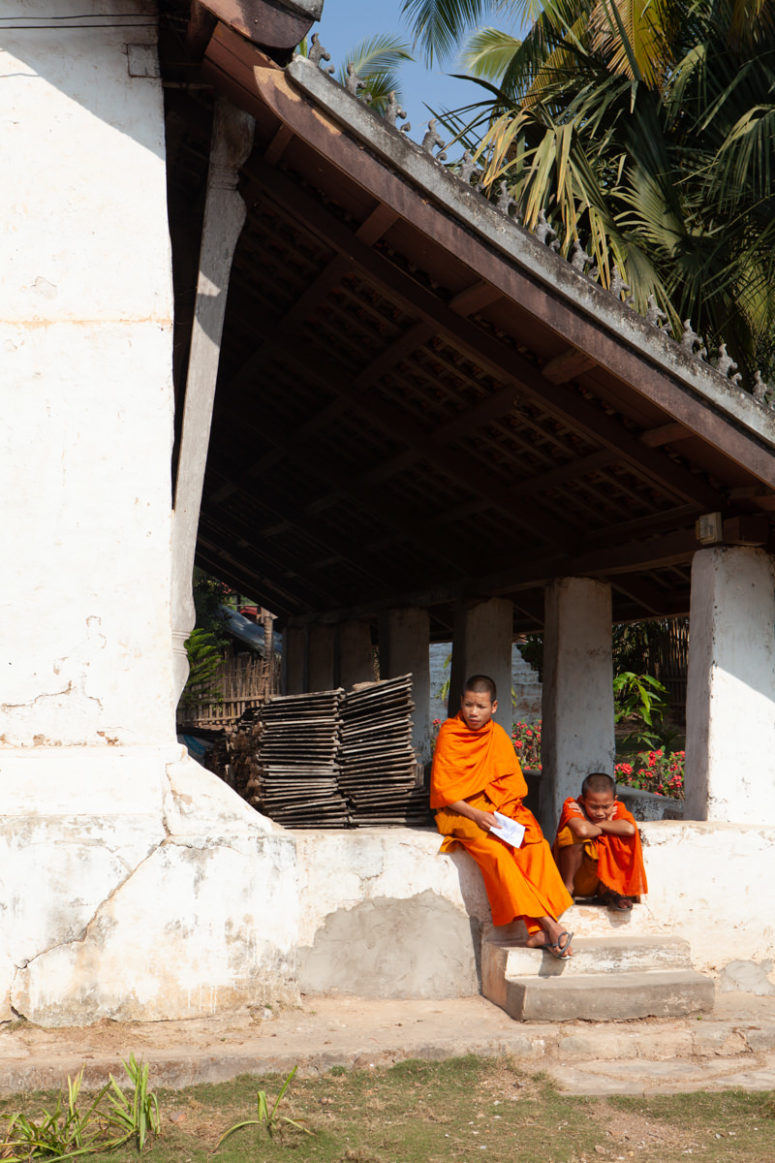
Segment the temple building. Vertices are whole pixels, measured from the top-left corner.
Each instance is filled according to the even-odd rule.
[[[18,1014],[45,1025],[196,1016],[243,1004],[333,990],[383,996],[455,996],[477,991],[481,947],[493,930],[477,871],[465,857],[437,857],[438,835],[423,829],[283,830],[188,758],[175,737],[175,708],[188,672],[184,644],[193,626],[192,572],[195,562],[278,615],[289,694],[368,680],[375,645],[385,677],[413,673],[416,751],[429,758],[429,642],[452,640],[451,703],[468,672],[488,672],[507,691],[515,635],[544,632],[542,825],[551,832],[561,803],[589,770],[614,771],[611,623],[680,614],[690,616],[685,819],[643,825],[651,892],[629,924],[642,937],[681,932],[696,967],[722,981],[734,963],[769,983],[775,931],[760,909],[761,888],[775,873],[775,417],[763,385],[744,385],[724,351],[709,360],[689,320],[677,342],[652,303],[640,314],[620,283],[608,288],[579,245],[564,255],[546,221],[530,232],[515,220],[507,193],[485,197],[470,158],[448,166],[437,125],[406,133],[397,104],[382,118],[359,97],[357,77],[338,85],[317,39],[305,57],[293,53],[322,15],[321,0],[4,0],[0,58],[4,80],[3,301],[4,647],[0,724],[0,1020]],[[587,918],[592,936],[609,922]]]

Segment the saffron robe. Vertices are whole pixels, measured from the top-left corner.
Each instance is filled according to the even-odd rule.
[[[603,888],[621,896],[637,897],[648,891],[640,837],[634,817],[619,801],[615,801],[614,820],[626,820],[636,828],[633,836],[601,835],[597,838],[584,840],[574,835],[568,825],[570,819],[574,817],[587,819],[580,798],[576,799],[569,797],[563,805],[554,846],[555,857],[560,848],[574,844],[584,844],[585,859],[576,879],[578,895],[590,895],[594,890],[584,866],[591,862],[595,869],[598,882]]]
[[[548,845],[534,816],[523,804],[527,786],[511,740],[503,728],[491,721],[478,731],[471,730],[459,714],[442,725],[436,743],[431,778],[431,807],[437,809],[436,825],[444,837],[440,851],[447,852],[460,845],[472,855],[481,869],[494,923],[501,926],[519,918],[523,920],[530,934],[541,930],[537,918],[547,916],[555,919],[573,903],[560,876]],[[526,829],[522,845],[516,849],[481,829],[475,822],[448,808],[449,804],[463,799],[477,809],[490,812],[497,811],[518,821]]]

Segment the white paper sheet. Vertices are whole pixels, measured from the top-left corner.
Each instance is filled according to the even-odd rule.
[[[490,834],[495,835],[507,843],[516,848],[521,846],[525,833],[525,827],[516,821],[496,811],[494,816],[498,826],[490,829]]]

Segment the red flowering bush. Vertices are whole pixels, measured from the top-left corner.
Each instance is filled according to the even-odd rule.
[[[520,721],[512,724],[512,738],[522,768],[528,770],[541,770],[541,741],[542,725],[541,721],[531,724]]]
[[[661,795],[679,799],[684,799],[684,777],[685,751],[665,753],[663,749],[638,752],[630,762],[623,762],[616,765],[615,776],[617,783]]]

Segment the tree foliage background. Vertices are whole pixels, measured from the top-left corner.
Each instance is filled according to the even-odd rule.
[[[606,287],[616,274],[628,284],[636,307],[644,312],[652,295],[678,338],[686,319],[706,340],[712,357],[724,341],[750,388],[760,368],[765,381],[775,384],[775,197],[775,0],[412,0],[402,7],[429,59],[448,56],[457,47],[479,95],[470,105],[447,114],[444,122],[475,155],[484,173],[484,186],[495,193],[505,181],[520,219],[531,229],[543,210],[556,233],[562,254],[568,257],[577,241],[588,250]],[[532,23],[522,42],[478,22],[505,9],[518,10]]]

